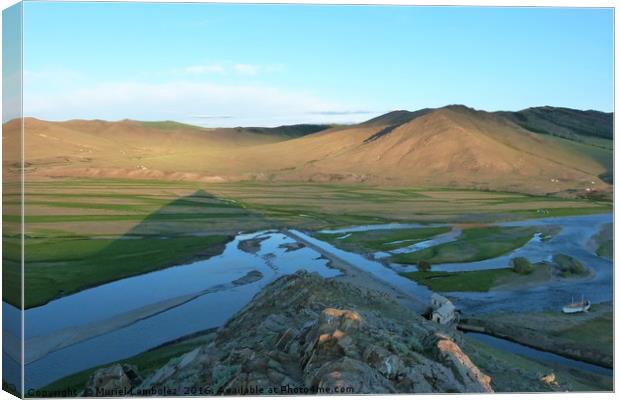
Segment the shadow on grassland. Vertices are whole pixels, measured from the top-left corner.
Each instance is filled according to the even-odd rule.
[[[46,246],[54,246],[53,252],[39,259],[27,261],[25,281],[26,308],[42,305],[54,299],[109,282],[220,254],[236,232],[258,224],[262,221],[262,217],[232,202],[214,196],[200,189],[193,194],[172,201],[149,215],[133,228],[118,238],[103,238],[81,237],[52,239]]]

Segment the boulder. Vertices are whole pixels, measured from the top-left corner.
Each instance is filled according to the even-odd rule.
[[[136,366],[127,364],[115,364],[98,370],[89,377],[84,390],[81,395],[84,397],[113,397],[124,396],[130,394],[132,389],[141,383],[142,379],[139,374]]]

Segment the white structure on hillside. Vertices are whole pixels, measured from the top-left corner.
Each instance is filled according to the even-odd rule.
[[[456,319],[456,314],[454,305],[445,297],[435,293],[431,297],[432,312],[431,317],[432,321],[442,324],[447,324],[452,322]]]

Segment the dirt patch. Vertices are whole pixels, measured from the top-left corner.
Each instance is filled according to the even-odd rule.
[[[533,271],[529,274],[525,275],[514,274],[509,277],[511,278],[499,278],[496,282],[496,286],[490,290],[508,290],[525,289],[541,285],[541,284],[546,283],[554,279],[553,268],[549,263],[543,262],[537,264]]]

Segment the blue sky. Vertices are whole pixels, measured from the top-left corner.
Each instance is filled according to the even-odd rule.
[[[357,122],[394,109],[415,109],[459,103],[486,110],[516,110],[532,106],[550,105],[607,111],[613,110],[613,11],[609,9],[509,8],[478,8],[361,6],[102,3],[30,3],[24,5],[24,114],[54,120],[77,118],[164,120],[170,119],[209,126],[272,125],[305,122]]]

